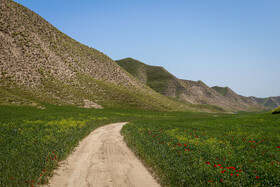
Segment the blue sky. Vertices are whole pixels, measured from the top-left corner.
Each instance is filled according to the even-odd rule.
[[[151,65],[162,66],[179,78],[191,80],[201,80],[210,86],[228,86],[241,95],[263,97],[280,95],[280,85],[279,81],[280,69],[280,0],[151,0],[43,0],[14,0],[37,13],[63,32],[82,43],[97,49],[108,55],[114,60],[131,57]]]

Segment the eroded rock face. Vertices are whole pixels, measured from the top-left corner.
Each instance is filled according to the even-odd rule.
[[[107,107],[130,107],[150,109],[177,109],[180,104],[170,100],[161,96],[126,72],[110,58],[101,52],[80,43],[61,32],[37,14],[17,3],[10,0],[0,0],[1,4],[0,19],[0,94],[0,104],[11,103],[26,105],[30,105],[36,103],[46,103],[62,105],[71,105],[100,108],[100,106]]]
[[[89,108],[102,109],[103,107],[89,100],[85,99],[84,100],[84,108]]]

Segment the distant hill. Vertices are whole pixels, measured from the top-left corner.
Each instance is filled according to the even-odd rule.
[[[238,103],[244,105],[253,106],[257,106],[262,107],[261,105],[251,98],[249,97],[242,96],[237,94],[232,90],[228,87],[222,87],[214,86],[216,87],[211,87],[228,100],[232,102],[233,103]]]
[[[272,109],[276,108],[280,106],[280,96],[276,97],[269,97],[265,98],[249,97],[252,98],[254,100],[258,103],[270,109]]]
[[[125,71],[109,57],[93,48],[84,45],[74,40],[57,29],[37,14],[17,3],[10,0],[1,0],[0,25],[0,104],[5,105],[10,104],[39,106],[45,104],[72,105],[84,107],[128,107],[157,110],[190,110],[196,108],[166,97],[156,92]]]
[[[252,100],[248,100],[242,96],[238,96],[238,99],[231,99],[231,97],[224,97],[223,93],[226,95],[227,90],[220,88],[219,93],[214,89],[209,87],[201,81],[182,80],[177,78],[162,67],[155,66],[151,66],[143,63],[132,58],[125,58],[127,59],[115,60],[119,65],[131,74],[137,78],[143,83],[147,85],[157,92],[169,97],[174,98],[178,100],[189,102],[195,104],[213,105],[224,108],[231,111],[244,110],[261,110],[262,108],[260,105]],[[232,93],[231,89],[229,93]]]

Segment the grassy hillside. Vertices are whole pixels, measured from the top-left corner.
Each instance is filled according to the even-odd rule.
[[[270,97],[264,98],[250,97],[254,100],[260,104],[268,108],[272,109],[280,106],[280,97]]]
[[[252,110],[256,109],[263,110],[266,108],[264,107],[258,103],[253,99],[251,97],[247,97],[239,95],[232,90],[228,87],[220,87],[216,86],[211,88],[215,89],[214,90],[225,98],[232,103],[236,103],[249,107],[247,108]]]
[[[221,87],[216,86],[212,87],[213,89],[223,96],[225,96],[228,91],[228,87]]]
[[[168,90],[171,85],[171,84],[175,83],[174,87],[178,86],[178,90],[177,88],[175,91],[177,96],[180,91],[180,86],[176,81],[176,77],[175,77],[162,67],[156,66],[150,66],[131,58],[128,58],[124,59],[115,61],[123,68],[128,72],[137,78],[143,83],[146,84],[154,90],[162,94],[168,95]]]
[[[272,114],[280,114],[280,107],[277,108],[272,111]]]
[[[62,105],[72,105],[84,107],[122,107],[137,108],[159,110],[185,110],[191,108],[183,103],[164,97],[145,85],[125,71],[111,59],[103,53],[82,44],[74,40],[57,29],[37,14],[26,8],[10,0],[1,0],[0,33],[0,56],[1,62],[0,67],[1,71],[0,76],[0,105],[23,105],[40,106],[46,103]]]
[[[123,68],[143,83],[147,85],[154,90],[159,93],[166,96],[174,98],[178,100],[188,102],[193,104],[212,105],[218,106],[230,111],[245,110],[261,110],[262,108],[255,101],[248,102],[252,100],[241,96],[238,96],[239,99],[235,100],[229,99],[232,97],[224,97],[228,91],[228,89],[219,87],[211,88],[201,81],[197,81],[183,80],[177,78],[162,67],[154,66],[147,65],[143,63],[132,58],[128,58],[115,61]],[[214,90],[218,90],[219,94],[218,92]]]

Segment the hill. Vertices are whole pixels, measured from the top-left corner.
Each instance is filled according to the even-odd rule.
[[[215,90],[221,95],[233,103],[238,103],[245,106],[254,106],[259,107],[264,109],[264,107],[263,107],[254,100],[252,98],[243,96],[237,94],[232,90],[228,87],[224,87],[214,86],[216,87],[211,87]]]
[[[70,105],[99,108],[104,107],[128,107],[157,110],[184,110],[192,108],[185,104],[163,96],[159,94],[125,71],[111,59],[103,53],[82,44],[69,37],[57,29],[37,14],[21,5],[10,0],[1,0],[0,25],[0,67],[1,71],[0,76],[0,104],[5,105],[13,104],[20,105],[24,105],[41,106],[45,104]]]
[[[280,96],[276,97],[269,97],[265,98],[249,97],[251,98],[257,102],[258,103],[270,109],[276,108],[280,106]]]
[[[208,87],[206,84],[201,81],[197,81],[185,80],[179,79],[170,73],[162,67],[155,66],[151,66],[143,63],[132,58],[128,58],[115,61],[123,68],[138,79],[143,83],[147,85],[157,92],[163,95],[182,101],[189,102],[193,104],[213,105],[224,108],[231,111],[244,110],[259,110],[262,108],[255,102],[250,102],[240,96],[238,100],[233,100],[222,95],[218,93],[212,88]]]

